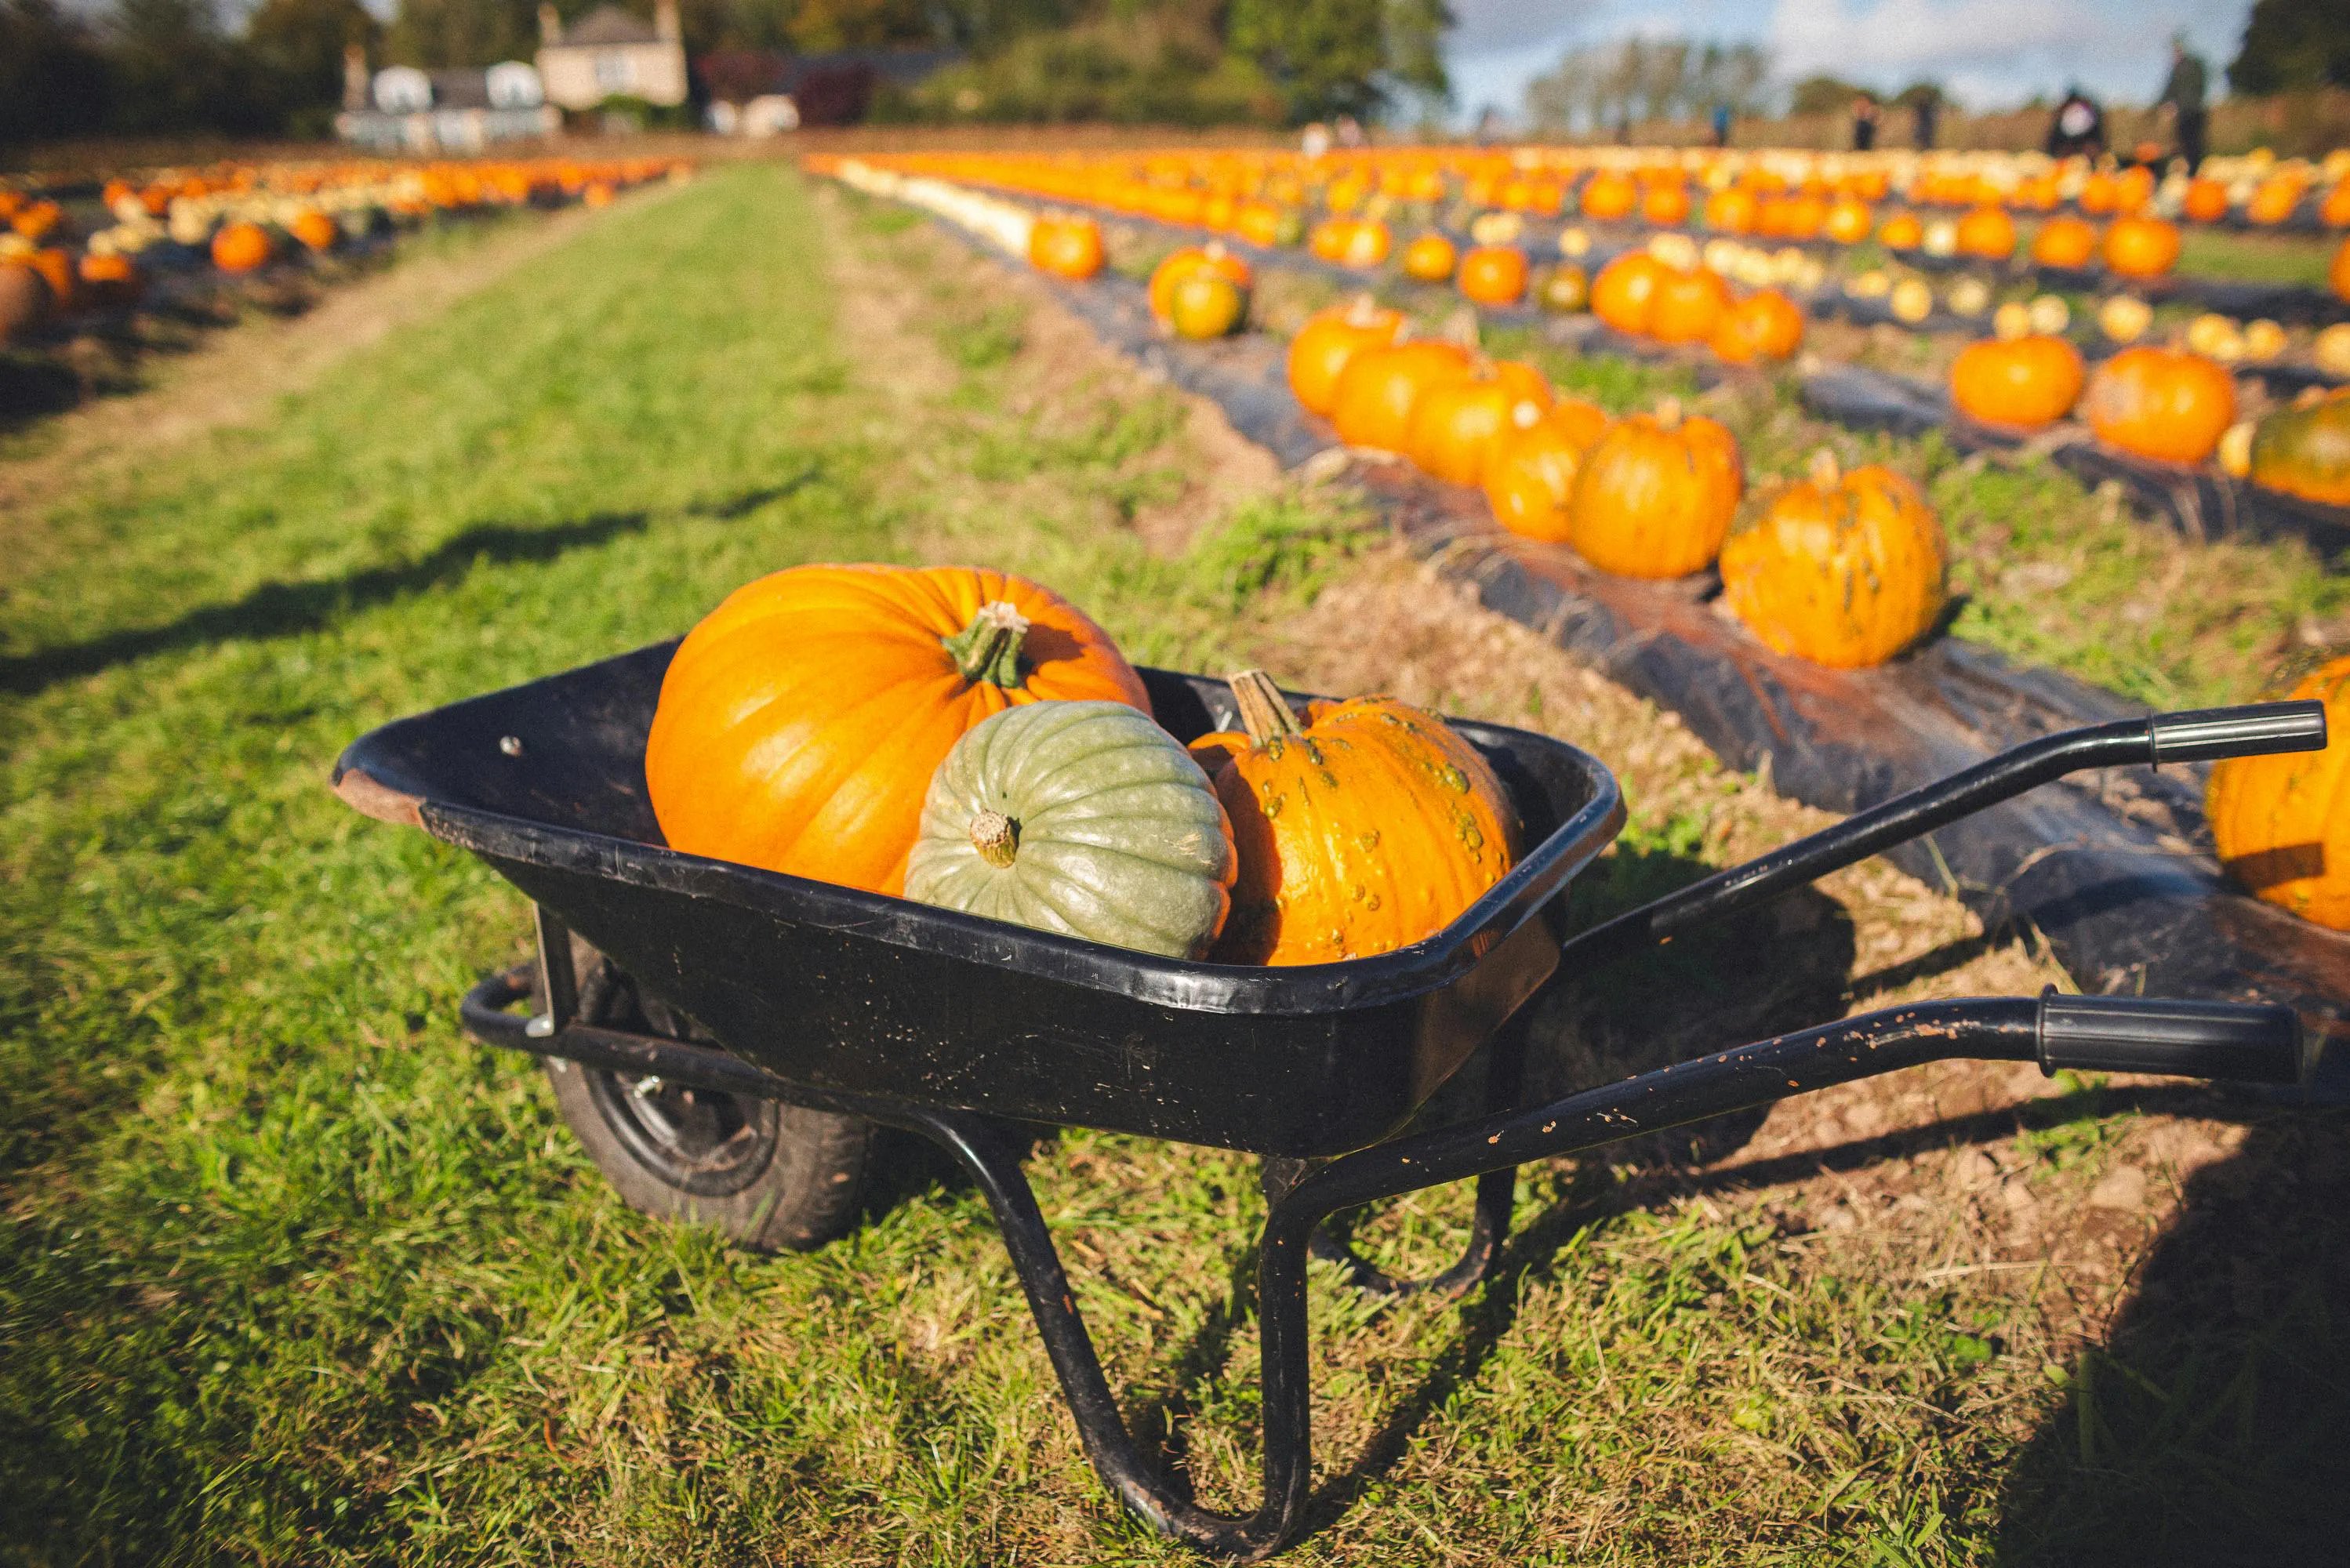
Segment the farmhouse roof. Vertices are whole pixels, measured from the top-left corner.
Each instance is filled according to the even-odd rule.
[[[561,40],[563,46],[592,47],[659,42],[660,36],[654,26],[616,5],[607,4],[598,7],[576,25],[564,28]]]

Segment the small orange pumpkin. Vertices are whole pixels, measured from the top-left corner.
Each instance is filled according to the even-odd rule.
[[[1712,192],[1706,198],[1702,209],[1703,221],[1709,229],[1724,234],[1745,234],[1752,231],[1756,224],[1757,199],[1751,191],[1731,185]]]
[[[1442,283],[1451,278],[1458,258],[1457,249],[1449,238],[1440,233],[1430,232],[1418,236],[1405,249],[1400,261],[1406,276],[1423,283]]]
[[[2292,699],[2322,701],[2326,710],[2330,743],[2321,752],[2230,758],[2213,765],[2205,806],[2221,863],[2230,875],[2256,897],[2333,929],[2350,929],[2350,799],[2344,791],[2350,779],[2350,657],[2331,660],[2293,687]]]
[[[1492,306],[1513,306],[1523,298],[1527,286],[1529,269],[1524,253],[1513,245],[1481,245],[1472,247],[1461,257],[1457,286],[1463,296],[1474,303]]]
[[[1168,325],[1178,336],[1193,340],[1206,340],[1222,337],[1235,330],[1246,317],[1248,294],[1227,275],[1210,268],[1195,268],[1176,282],[1170,297]]]
[[[2150,346],[2127,348],[2099,366],[2081,399],[2082,412],[2099,440],[2144,457],[2185,464],[2199,464],[2210,457],[2235,417],[2234,380],[2224,368],[2199,354]]]
[[[287,226],[289,233],[310,252],[322,254],[332,249],[339,238],[339,227],[332,217],[314,208],[306,208],[293,217]]]
[[[2081,393],[2085,369],[2079,351],[2068,340],[2053,335],[2030,334],[2012,339],[1986,338],[1969,345],[1953,362],[1950,384],[1951,400],[1962,414],[1982,422],[2032,429],[2053,423],[2069,412]]]
[[[144,291],[144,278],[135,262],[129,255],[111,254],[84,254],[78,265],[79,281],[99,306],[119,307],[133,305]]]
[[[275,249],[267,233],[259,224],[239,220],[224,225],[214,234],[211,244],[211,255],[214,265],[224,273],[241,274],[256,270],[270,262]]]
[[[1532,401],[1520,402],[1513,410],[1511,421],[1488,451],[1482,483],[1495,519],[1513,534],[1544,542],[1563,543],[1568,539],[1567,507],[1584,456],[1611,422],[1605,411],[1582,399],[1560,399],[1546,411]]]
[[[1984,205],[1972,209],[1960,220],[1957,228],[1957,248],[1960,254],[1994,260],[2005,259],[2012,254],[2017,242],[2017,231],[2012,219],[2004,210],[1995,206]]]
[[[1677,227],[1687,222],[1691,211],[1691,202],[1686,186],[1677,180],[1656,182],[1649,186],[1641,198],[1640,208],[1642,218],[1648,223],[1661,227]]]
[[[1657,295],[1669,269],[1644,250],[1622,254],[1603,266],[1591,286],[1590,306],[1592,313],[1607,325],[1628,335],[1647,336]]]
[[[1378,306],[1369,294],[1363,294],[1347,305],[1319,311],[1293,337],[1286,361],[1288,384],[1300,405],[1313,412],[1328,416],[1335,404],[1338,379],[1348,360],[1359,351],[1391,347],[1405,324],[1401,314]]]
[[[2200,223],[2212,223],[2225,219],[2230,208],[2228,187],[2220,182],[2207,178],[2196,178],[2189,182],[2182,199],[2182,211],[2189,220]]]
[[[1701,569],[1717,558],[1742,493],[1742,466],[1735,440],[1724,427],[1709,418],[1684,418],[1679,400],[1668,398],[1654,415],[1635,414],[1615,423],[1585,456],[1568,507],[1568,542],[1591,565],[1616,575],[1646,578],[1676,578]]]
[[[1026,579],[976,568],[816,565],[778,571],[736,590],[687,635],[666,670],[644,757],[648,796],[671,848],[878,892],[899,893],[931,777],[957,739],[983,720],[1012,705],[1055,699],[1117,701],[1149,711],[1142,682],[1101,628],[1061,597]]]
[[[1801,348],[1805,329],[1804,313],[1790,299],[1777,289],[1762,289],[1739,301],[1725,313],[1712,338],[1712,348],[1721,358],[1738,363],[1790,358]]]
[[[1836,669],[1882,664],[1931,628],[1946,600],[1947,552],[1939,522],[1913,483],[1877,464],[1841,473],[1832,452],[1823,449],[1814,456],[1810,476],[1782,490],[1756,525],[1731,535],[1720,554],[1724,602],[1736,617],[1774,650]]]
[[[1867,203],[1851,196],[1835,201],[1830,207],[1823,225],[1823,231],[1828,238],[1843,244],[1856,244],[1867,238],[1873,223],[1873,212]]]
[[[2345,301],[2350,301],[2350,238],[2345,238],[2342,244],[2337,248],[2329,265],[2328,275],[2329,286],[2335,296]]]
[[[1194,270],[1209,270],[1222,275],[1243,291],[1252,286],[1253,275],[1246,261],[1212,240],[1204,247],[1183,247],[1169,254],[1154,270],[1147,286],[1150,313],[1165,321],[1170,315],[1176,286]]]
[[[1391,252],[1391,233],[1385,223],[1375,219],[1363,219],[1353,222],[1344,233],[1335,258],[1340,265],[1357,270],[1371,270],[1383,265]]]
[[[2097,249],[2096,231],[2083,220],[2068,216],[2054,216],[2042,223],[2033,238],[2030,253],[2031,260],[2041,266],[2076,270],[2087,266]]]
[[[1230,678],[1243,729],[1203,736],[1190,750],[1211,777],[1232,823],[1239,865],[1231,913],[1214,954],[1220,961],[1274,965],[1333,962],[1393,950],[1437,934],[1513,866],[1519,826],[1508,795],[1480,753],[1432,714],[1384,696],[1313,704],[1303,724],[1264,672],[1251,670]]]
[[[1510,425],[1513,410],[1523,404],[1546,409],[1553,394],[1541,372],[1523,363],[1482,359],[1472,362],[1465,376],[1445,379],[1428,388],[1414,404],[1403,450],[1424,472],[1449,483],[1471,485],[1480,483],[1492,445]]]
[[[1107,261],[1104,242],[1098,223],[1087,216],[1041,216],[1031,230],[1028,255],[1033,265],[1048,274],[1076,281],[1084,281],[1098,274]]]
[[[2101,252],[2106,267],[2120,275],[2138,279],[2166,275],[2178,261],[2182,241],[2178,226],[2163,219],[2143,216],[2117,218],[2106,230]]]
[[[1610,222],[1627,217],[1633,211],[1639,196],[1637,185],[1627,175],[1614,171],[1603,171],[1593,175],[1585,184],[1579,197],[1580,210],[1586,217],[1601,222]]]
[[[1711,340],[1731,304],[1729,288],[1718,274],[1702,266],[1686,270],[1668,268],[1659,284],[1648,315],[1648,334],[1662,343],[1705,342]]]
[[[1407,451],[1412,410],[1419,398],[1430,386],[1466,375],[1470,360],[1468,352],[1456,344],[1435,339],[1407,339],[1384,348],[1367,349],[1349,358],[1338,378],[1329,417],[1341,438],[1351,445],[1399,452]]]
[[[1880,244],[1891,250],[1909,250],[1918,248],[1924,242],[1924,226],[1921,219],[1914,213],[1903,212],[1887,218],[1879,229],[1877,237]]]

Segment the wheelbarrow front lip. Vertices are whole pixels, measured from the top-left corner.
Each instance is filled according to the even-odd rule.
[[[436,731],[484,733],[466,715],[494,704],[508,709],[611,666],[649,657],[671,642],[383,724],[352,742],[337,763],[333,784],[348,805],[380,819],[421,827],[434,837],[492,859],[544,867],[723,902],[791,922],[1183,1010],[1239,1014],[1309,1016],[1378,1006],[1436,991],[1472,971],[1487,953],[1543,909],[1613,840],[1625,819],[1620,790],[1606,765],[1566,742],[1503,726],[1451,720],[1481,750],[1547,753],[1586,778],[1590,796],[1450,925],[1420,942],[1379,955],[1329,963],[1278,967],[1240,966],[1176,960],[1036,930],[900,898],[677,851],[660,845],[518,815],[461,799],[432,776],[428,759],[446,754]],[[1199,677],[1147,670],[1163,679],[1197,682]]]

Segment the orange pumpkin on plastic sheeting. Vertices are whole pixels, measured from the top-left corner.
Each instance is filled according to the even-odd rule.
[[[2095,230],[2084,221],[2067,216],[2057,216],[2042,223],[2033,238],[2030,252],[2031,260],[2041,266],[2076,270],[2087,266],[2095,254],[2098,241]]]
[[[1711,344],[1720,358],[1737,363],[1791,358],[1801,347],[1805,330],[1804,314],[1792,300],[1776,289],[1762,289],[1740,300],[1725,313]]]
[[[144,292],[145,280],[135,262],[126,254],[84,254],[78,265],[79,281],[96,306],[120,307],[134,304]]]
[[[1561,399],[1546,411],[1529,400],[1513,408],[1511,421],[1488,451],[1482,483],[1496,521],[1514,535],[1544,542],[1564,543],[1568,538],[1567,508],[1584,456],[1612,422],[1603,410],[1580,399]]]
[[[1457,344],[1438,340],[1410,339],[1385,348],[1365,350],[1350,358],[1339,377],[1329,417],[1341,438],[1351,445],[1399,452],[1406,452],[1412,413],[1418,400],[1432,386],[1466,376],[1471,356]]]
[[[2295,685],[2292,699],[2322,701],[2326,710],[2330,743],[2321,752],[2230,758],[2214,764],[2208,785],[2206,808],[2223,869],[2254,896],[2332,929],[2350,929],[2350,658],[2333,660]]]
[[[1463,296],[1482,306],[1503,306],[1515,305],[1524,296],[1529,271],[1525,253],[1511,245],[1482,245],[1472,247],[1461,257],[1456,284]]]
[[[1034,265],[1048,274],[1079,282],[1099,274],[1106,261],[1106,252],[1099,224],[1088,217],[1040,217],[1031,230],[1028,256]]]
[[[1939,521],[1914,483],[1877,464],[1844,472],[1825,448],[1814,457],[1810,476],[1785,488],[1774,498],[1756,525],[1730,536],[1720,555],[1724,602],[1736,617],[1774,650],[1837,669],[1882,664],[1931,628],[1945,602],[1947,551]]]
[[[1178,280],[1170,293],[1167,323],[1179,337],[1195,340],[1206,340],[1222,337],[1237,329],[1247,313],[1248,293],[1219,271],[1197,267]]]
[[[1357,352],[1392,346],[1405,323],[1401,314],[1378,306],[1370,295],[1365,293],[1347,305],[1319,311],[1293,337],[1286,361],[1288,384],[1299,403],[1312,412],[1327,416],[1335,404],[1337,383],[1346,365]]]
[[[644,766],[650,799],[667,842],[675,849],[881,893],[899,893],[932,774],[961,736],[988,716],[1017,704],[1056,699],[1113,700],[1149,711],[1144,686],[1104,631],[1073,606],[1031,581],[988,570],[822,565],[782,570],[739,588],[690,632],[669,664],[647,745]]]
[[[1659,182],[1649,187],[1641,198],[1640,209],[1643,220],[1650,224],[1661,227],[1676,227],[1687,222],[1691,213],[1691,202],[1686,187],[1677,181]]]
[[[2082,389],[2085,371],[2080,353],[2068,340],[2053,335],[2036,334],[2012,339],[1983,339],[1969,345],[1953,362],[1950,385],[1953,404],[1968,417],[1989,423],[2032,429],[2053,423],[2071,410]]]
[[[1856,244],[1867,238],[1873,223],[1873,213],[1866,202],[1846,197],[1831,204],[1823,226],[1823,233],[1830,239],[1843,244]]]
[[[1224,962],[1280,965],[1333,962],[1393,950],[1437,934],[1511,869],[1520,826],[1508,796],[1482,754],[1436,716],[1384,696],[1313,704],[1303,725],[1267,676],[1253,670],[1231,678],[1243,729],[1202,737],[1190,750],[1211,777],[1231,821],[1239,865],[1230,916],[1213,956]]]
[[[2156,277],[2168,273],[2178,259],[2182,239],[2176,225],[2159,218],[2135,216],[2117,219],[2106,230],[2101,251],[2106,266],[2115,273],[2132,277]]]
[[[1602,268],[1591,286],[1590,306],[1592,313],[1607,325],[1628,335],[1647,336],[1658,292],[1671,269],[1643,250],[1620,254]]]
[[[2012,254],[2016,245],[2017,231],[2012,218],[2000,207],[1980,206],[1966,213],[1957,224],[1957,247],[1960,254],[1988,259],[2005,259]]]
[[[2126,349],[2097,368],[2081,399],[2082,414],[2100,440],[2137,455],[2184,464],[2199,464],[2210,457],[2235,417],[2234,382],[2227,369],[2199,354],[2148,346]]]
[[[1706,267],[1685,270],[1669,268],[1659,283],[1648,314],[1648,334],[1661,342],[1710,342],[1732,303],[1729,287],[1720,275]]]
[[[1703,221],[1708,228],[1721,234],[1745,234],[1753,231],[1756,220],[1757,200],[1751,191],[1733,186],[1711,192],[1706,199],[1702,208]]]
[[[1640,578],[1676,578],[1701,569],[1716,559],[1742,493],[1742,466],[1735,440],[1723,426],[1707,418],[1684,418],[1678,400],[1666,399],[1654,415],[1635,414],[1615,423],[1585,456],[1568,507],[1568,542],[1586,560],[1603,571]]]
[[[1176,285],[1194,270],[1208,269],[1222,275],[1243,291],[1251,286],[1253,277],[1246,262],[1219,243],[1212,242],[1205,247],[1184,247],[1170,254],[1154,269],[1148,286],[1149,305],[1152,314],[1164,321],[1170,314]]]
[[[1912,250],[1921,245],[1924,239],[1924,226],[1921,219],[1916,213],[1905,212],[1897,213],[1887,219],[1879,228],[1877,237],[1880,244],[1892,250]]]
[[[2346,238],[2336,250],[2329,266],[2328,276],[2329,286],[2336,297],[2350,302],[2350,238]]]
[[[1425,283],[1440,283],[1451,280],[1458,260],[1457,248],[1444,234],[1430,232],[1418,236],[1405,248],[1401,260],[1402,270],[1409,278]]]
[[[1390,254],[1391,233],[1382,221],[1365,219],[1352,223],[1342,236],[1335,259],[1342,265],[1359,270],[1374,269],[1384,264]]]
[[[1509,427],[1514,408],[1524,404],[1546,409],[1553,394],[1543,374],[1524,363],[1480,359],[1473,362],[1465,376],[1446,379],[1428,388],[1414,404],[1403,450],[1424,472],[1449,483],[1473,486],[1482,481],[1488,453],[1497,438]]]
[[[1600,222],[1610,222],[1625,218],[1632,213],[1638,200],[1638,188],[1628,176],[1614,171],[1602,171],[1593,175],[1585,184],[1579,197],[1579,206],[1584,216]]]
[[[2346,179],[2332,186],[2320,204],[2319,220],[2324,226],[2337,228],[2350,226],[2350,179]]]
[[[2198,178],[2190,181],[2184,193],[2182,206],[2183,214],[2192,221],[2202,223],[2217,222],[2226,217],[2230,206],[2227,185],[2218,181],[2205,178]]]
[[[255,223],[240,221],[226,224],[214,234],[211,244],[211,254],[214,265],[224,273],[239,274],[256,270],[273,259],[274,248],[267,232]]]

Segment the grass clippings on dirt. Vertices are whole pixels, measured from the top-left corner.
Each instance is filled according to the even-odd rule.
[[[753,166],[605,213],[533,265],[356,351],[263,421],[192,436],[173,459],[57,496],[11,525],[72,546],[23,556],[0,616],[0,1556],[10,1562],[1170,1563],[1192,1559],[1124,1520],[1090,1474],[979,1197],[905,1145],[865,1226],[814,1255],[754,1259],[634,1215],[578,1154],[532,1065],[466,1043],[453,1004],[473,976],[522,950],[524,903],[476,862],[346,810],[323,786],[339,746],[379,722],[674,634],[751,575],[806,559],[988,559],[1070,592],[1143,660],[1217,670],[1258,661],[1296,685],[1374,686],[1578,739],[1627,778],[1635,825],[1586,888],[1594,913],[1823,821],[1716,765],[1677,725],[1387,551],[1342,494],[1221,470],[1230,435],[1191,404],[1072,337],[1046,298],[895,213]],[[1952,1067],[1837,1090],[1728,1126],[1530,1171],[1498,1275],[1469,1301],[1372,1308],[1316,1272],[1317,1494],[1297,1563],[1815,1563],[2320,1561],[2350,1445],[2350,1376],[2330,1312],[2346,1282],[2342,1129],[2185,1090]],[[1257,1392],[1246,1259],[1262,1205],[1252,1159],[1070,1131],[1040,1145],[1029,1168],[1131,1422],[1178,1449],[1206,1500],[1252,1500]],[[1697,954],[1566,992],[1544,1023],[1551,1072],[1627,1071],[1777,1009],[1819,1016],[1907,996],[2033,986],[2047,971],[1907,877],[1870,865]],[[1466,1204],[1452,1191],[1394,1204],[1362,1228],[1383,1262],[1424,1270],[1459,1248]]]

